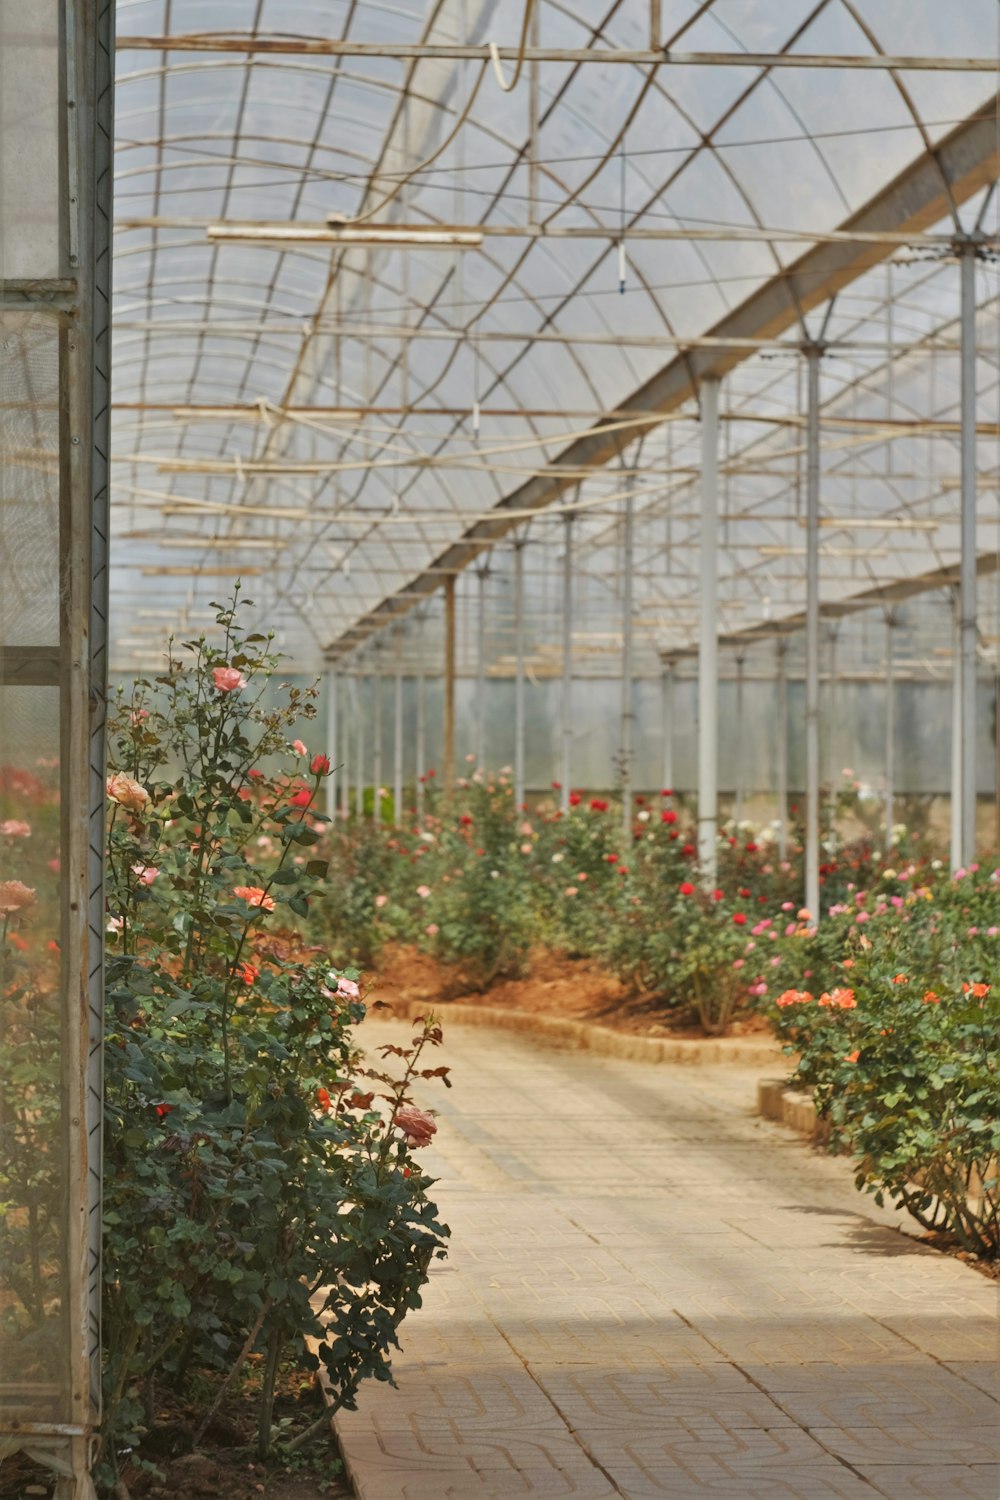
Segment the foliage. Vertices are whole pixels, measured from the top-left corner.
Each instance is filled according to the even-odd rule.
[[[286,687],[283,706],[265,711],[262,696],[275,663],[266,637],[240,634],[236,605],[218,608],[223,644],[188,643],[186,667],[171,658],[163,675],[120,699],[110,732],[108,863],[110,952],[107,965],[105,1300],[106,1394],[101,1479],[114,1484],[119,1452],[153,1416],[155,1381],[184,1382],[193,1370],[214,1375],[217,1390],[232,1380],[251,1351],[264,1354],[258,1449],[269,1450],[275,1375],[289,1348],[327,1367],[337,1403],[350,1407],[364,1377],[388,1378],[398,1322],[419,1300],[429,1261],[446,1239],[423,1176],[400,1129],[414,1077],[447,1074],[424,1065],[423,1054],[441,1040],[433,1018],[421,1023],[409,1047],[381,1049],[397,1059],[400,1074],[362,1065],[351,1030],[365,1016],[355,970],[335,967],[297,933],[326,878],[326,863],[314,857],[324,827],[315,802],[330,763],[288,736],[296,722],[313,717],[312,693]]]
[[[833,1147],[850,1149],[857,1163],[857,1185],[908,1210],[927,1228],[947,1228],[970,1252],[994,1256],[1000,1249],[1000,1099],[997,1041],[1000,1030],[1000,996],[993,984],[1000,930],[993,922],[998,906],[997,872],[988,876],[979,869],[886,898],[857,893],[856,905],[836,913],[815,933],[806,928],[794,937],[803,955],[814,954],[821,933],[823,954],[809,959],[821,983],[802,980],[775,999],[772,1012],[779,1031],[800,1055],[795,1077],[813,1089],[819,1110],[831,1122]]]

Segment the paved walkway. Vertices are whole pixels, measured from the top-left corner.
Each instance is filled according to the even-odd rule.
[[[451,1028],[443,1058],[454,1067],[455,1088],[427,1096],[440,1113],[439,1146],[425,1157],[453,1235],[450,1259],[434,1269],[422,1309],[403,1324],[397,1388],[366,1388],[358,1411],[337,1421],[359,1500],[498,1500],[515,1495],[640,1500],[668,1497],[877,1497],[996,1500],[1000,1491],[995,1284],[887,1228],[895,1221],[853,1190],[848,1164],[811,1153],[795,1136],[752,1115],[756,1071],[655,1066],[544,1049],[531,1039]]]

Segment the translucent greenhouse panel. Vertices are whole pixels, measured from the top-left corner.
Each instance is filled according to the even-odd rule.
[[[3,239],[0,249],[0,271],[9,280],[35,280],[60,275],[60,171],[59,44],[60,22],[58,0],[0,0],[0,217]]]
[[[62,953],[64,942],[60,895],[63,843],[60,787],[61,741],[58,675],[60,510],[59,331],[53,316],[8,313],[0,318],[0,695],[0,1421],[66,1422],[69,1408],[66,1219],[67,1134]]]

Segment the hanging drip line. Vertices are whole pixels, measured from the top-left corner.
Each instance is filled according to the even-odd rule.
[[[495,76],[500,89],[505,93],[511,92],[516,86],[523,70],[535,0],[525,0],[521,32],[518,44],[518,54],[513,75],[509,82],[505,81],[498,46],[495,42],[489,42],[488,49]]]
[[[624,131],[622,135],[619,157],[620,161],[619,210],[620,224],[620,235],[618,247],[618,266],[619,294],[624,295],[625,291],[627,262],[626,257],[626,210],[625,206],[626,192],[626,136]]]
[[[473,441],[478,444],[480,433],[481,406],[480,401],[480,349],[478,336],[473,333],[472,338],[473,368],[473,395],[472,418]]]

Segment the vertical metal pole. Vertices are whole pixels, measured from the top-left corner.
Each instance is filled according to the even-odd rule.
[[[560,806],[564,814],[568,812],[572,769],[573,722],[572,718],[573,630],[573,516],[571,512],[563,517],[564,533],[562,618],[563,632],[561,713]]]
[[[664,790],[673,790],[674,786],[673,722],[674,676],[673,664],[664,660],[662,676],[662,785]]]
[[[963,805],[962,786],[962,706],[961,611],[959,591],[955,588],[952,592],[952,703],[950,821],[951,827],[950,859],[952,871],[962,867],[962,809]]]
[[[807,401],[806,487],[807,509],[806,542],[806,692],[805,713],[806,767],[805,891],[805,904],[815,920],[819,920],[820,808],[820,715],[819,512],[820,490],[820,348],[814,344],[806,347]]]
[[[976,266],[974,245],[962,244],[960,257],[961,287],[960,420],[961,482],[960,635],[961,651],[961,864],[966,867],[974,861],[976,852],[977,767],[976,758],[977,616],[976,526]]]
[[[894,823],[895,740],[894,638],[896,619],[894,612],[888,611],[886,615],[886,632],[885,697],[885,747],[884,751],[885,773],[885,849],[888,854],[892,845],[892,830]]]
[[[627,847],[631,840],[632,824],[634,714],[633,652],[634,618],[633,602],[634,590],[633,564],[634,560],[634,476],[630,475],[626,482],[627,494],[625,499],[622,556],[622,669],[621,692],[621,783],[623,839]]]
[[[338,698],[339,684],[335,663],[328,663],[326,677],[326,753],[330,761],[331,769],[326,781],[325,792],[325,812],[332,822],[336,817],[339,771],[337,752],[338,708]]]
[[[778,674],[777,681],[776,767],[776,784],[779,825],[778,830],[778,848],[781,861],[786,861],[788,853],[788,689],[787,666],[788,642],[779,638],[776,645]]]
[[[704,379],[700,387],[701,417],[701,474],[700,601],[698,708],[698,847],[703,876],[707,883],[715,885],[717,870],[718,769],[717,545],[719,500],[718,467],[718,416],[719,382],[715,377]]]
[[[373,722],[373,756],[372,760],[373,782],[373,819],[378,824],[382,818],[382,776],[383,766],[382,699],[383,695],[382,654],[381,647],[377,647],[374,659],[375,670],[372,677],[372,683],[374,703]]]
[[[356,747],[356,814],[360,818],[364,816],[365,771],[365,744],[364,725],[366,708],[365,679],[363,668],[359,662],[359,672],[357,678]]]
[[[393,798],[394,824],[398,827],[402,826],[403,818],[403,754],[404,750],[403,733],[403,633],[400,627],[396,632],[395,649],[394,717],[394,765]]]
[[[515,804],[518,809],[524,804],[525,796],[525,672],[524,668],[525,642],[523,558],[525,544],[521,539],[514,542],[514,611],[516,664],[515,683],[515,716],[514,775]]]
[[[478,582],[477,655],[476,704],[476,764],[480,769],[484,768],[486,760],[486,614],[488,569],[484,566],[477,570]]]
[[[838,673],[838,655],[839,625],[833,624],[828,629],[829,663],[827,696],[828,724],[826,728],[827,752],[827,796],[828,828],[831,838],[836,834],[836,813],[839,782],[837,762],[837,749],[840,742],[839,730],[840,715],[843,710]]]
[[[340,756],[341,766],[339,782],[339,802],[341,814],[346,819],[350,815],[351,797],[350,762],[351,728],[355,707],[354,677],[344,674],[344,711],[341,716],[340,741]]]
[[[418,823],[423,822],[426,763],[426,678],[423,655],[423,624],[421,620],[418,647],[419,664],[416,677],[416,753],[415,768],[416,790],[416,804]]]
[[[455,774],[455,684],[456,662],[456,579],[454,573],[446,578],[444,588],[444,638],[443,767],[443,777],[446,794],[450,796],[454,788]]]
[[[734,800],[734,819],[738,824],[744,818],[745,786],[744,716],[745,704],[745,656],[741,653],[736,656],[737,675],[736,680],[736,716],[735,749],[736,754]]]

